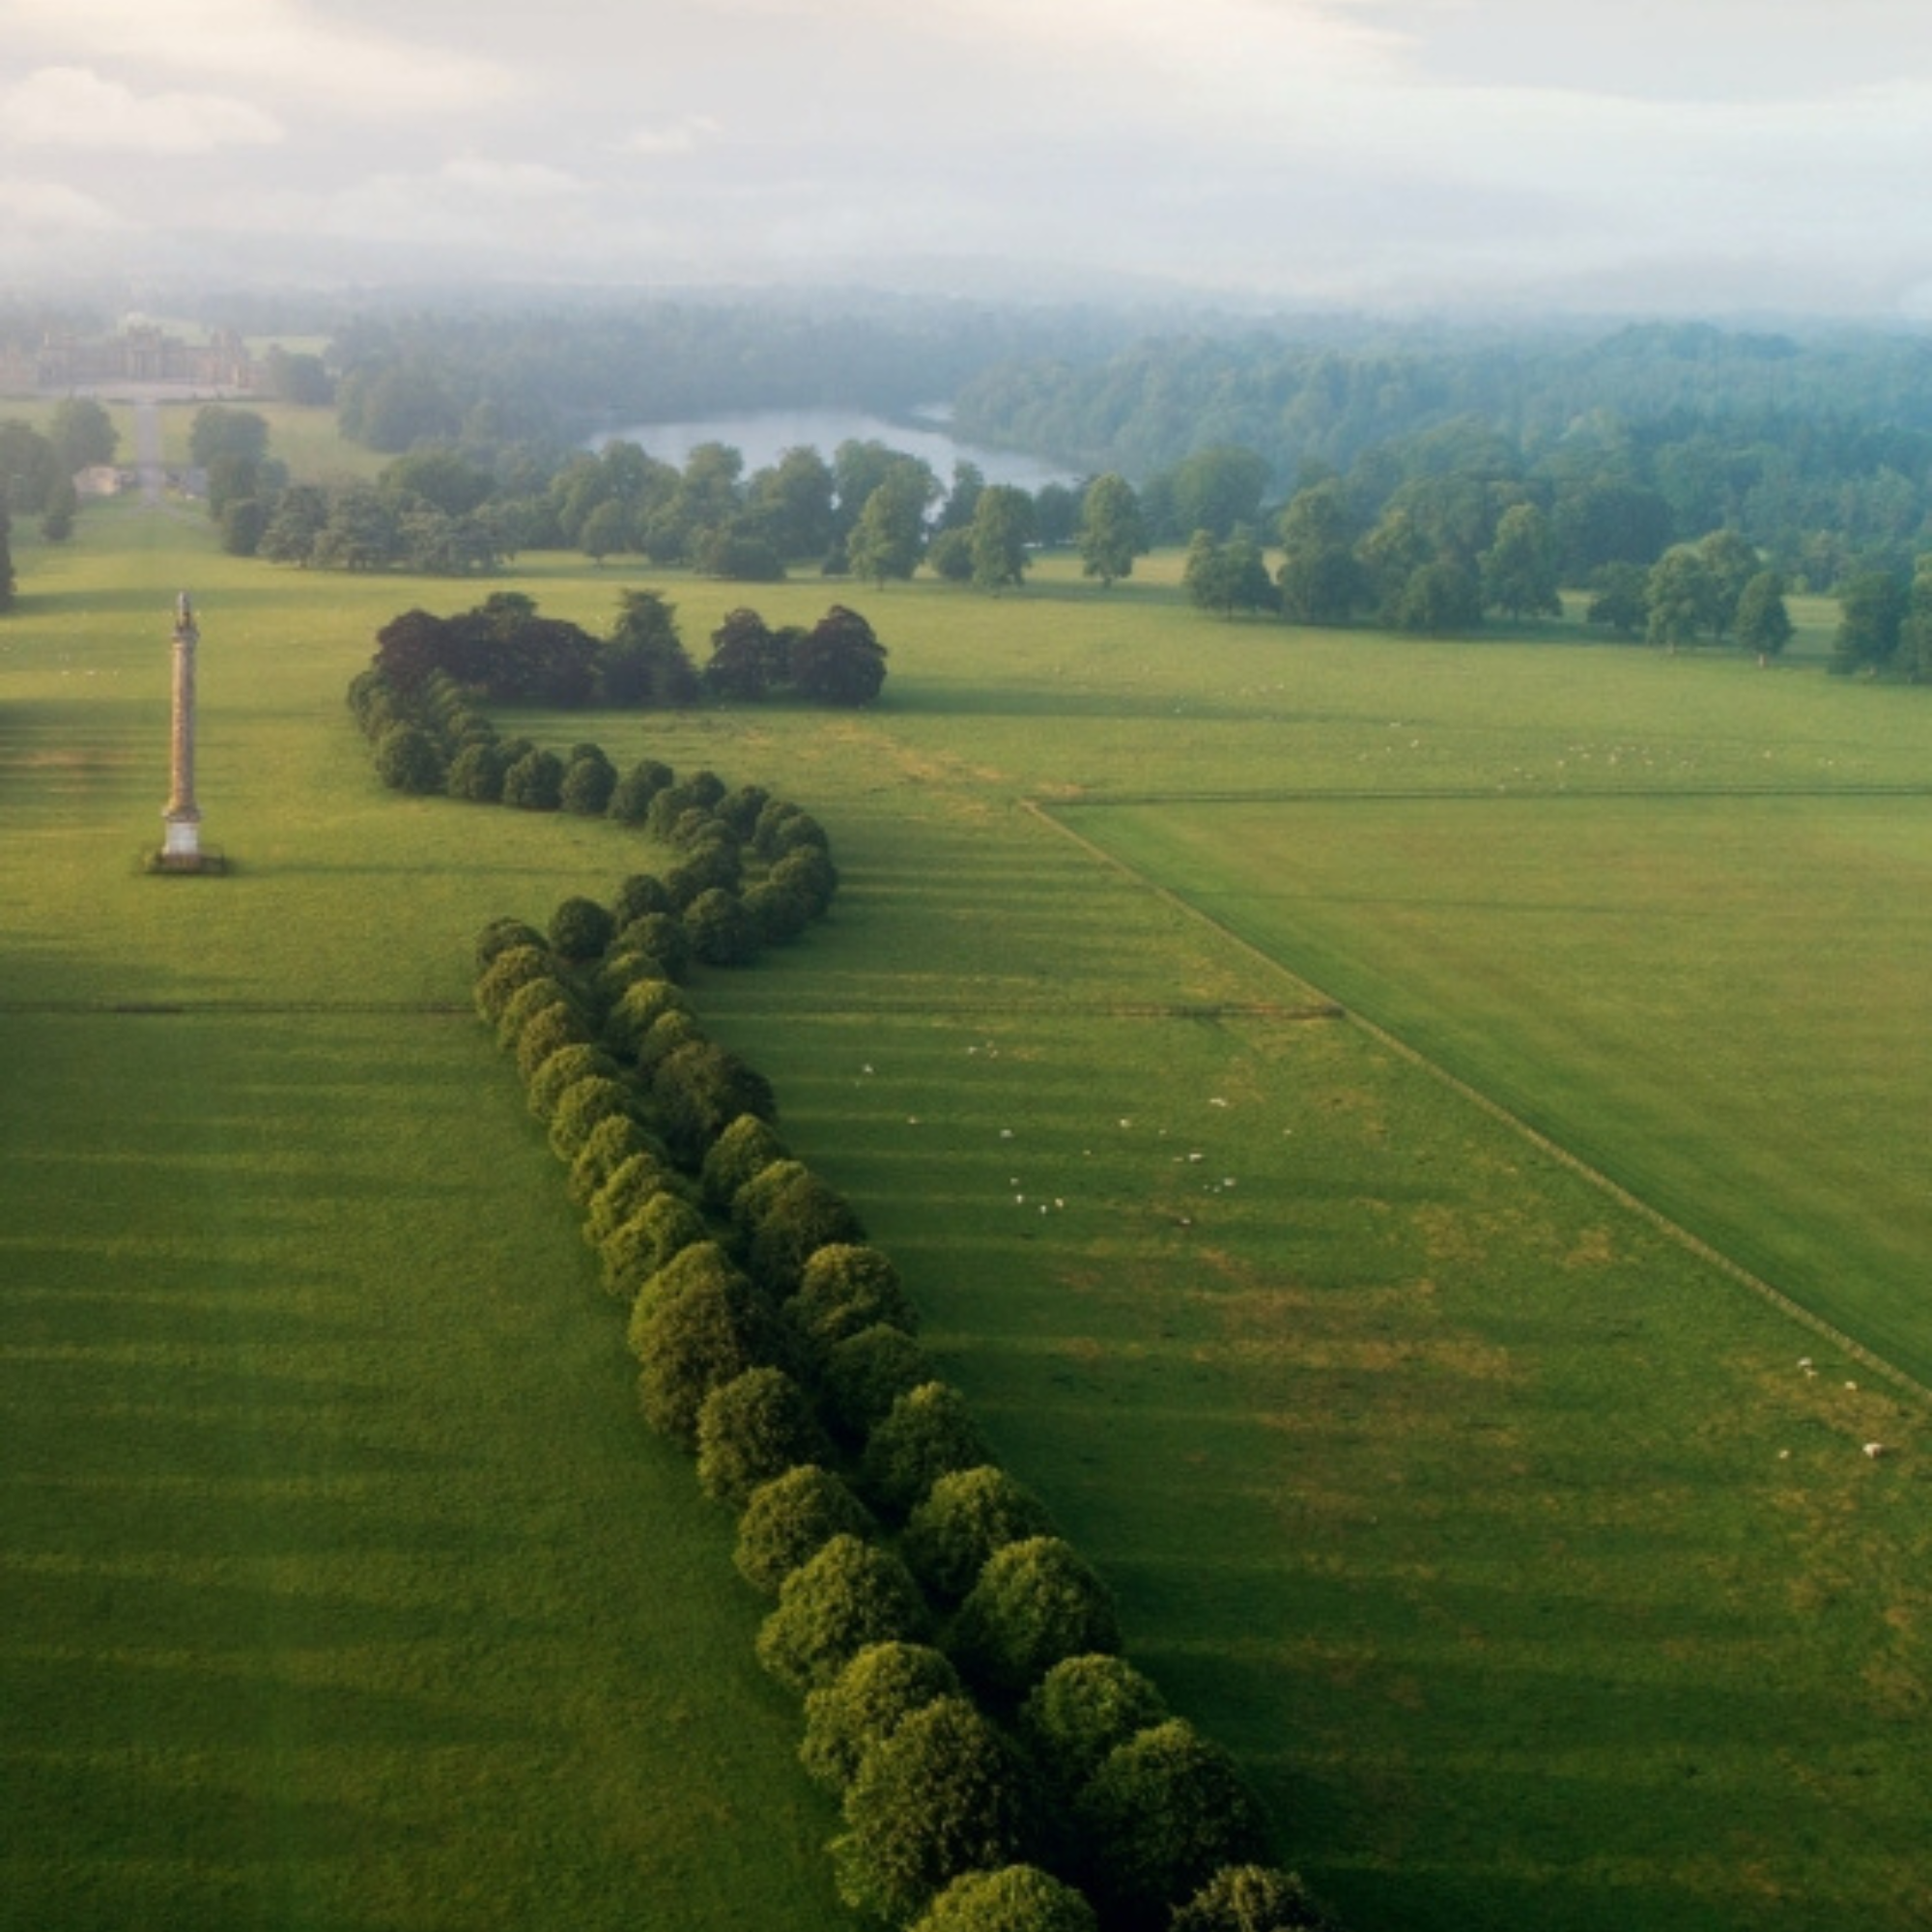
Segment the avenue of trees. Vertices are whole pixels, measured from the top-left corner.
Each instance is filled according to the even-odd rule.
[[[1001,1467],[967,1404],[922,1350],[915,1303],[855,1208],[792,1152],[769,1083],[705,1034],[689,984],[692,965],[742,963],[705,949],[705,906],[723,888],[692,891],[691,855],[708,850],[742,881],[815,866],[829,904],[832,860],[810,815],[752,788],[657,767],[644,822],[673,855],[667,871],[628,878],[611,901],[564,899],[542,929],[511,917],[491,922],[477,941],[476,1009],[521,1075],[528,1105],[558,1161],[637,1367],[637,1400],[644,1422],[693,1459],[699,1488],[738,1520],[736,1569],[768,1606],[754,1643],[757,1660],[802,1707],[801,1765],[838,1800],[843,1828],[828,1847],[839,1895],[877,1922],[938,1932],[1321,1932],[1332,1923],[1294,1877],[1269,1863],[1270,1829],[1230,1753],[1170,1711],[1158,1688],[1124,1657],[1110,1592],[1032,1493]],[[420,695],[459,736],[475,730],[454,687],[440,673]]]

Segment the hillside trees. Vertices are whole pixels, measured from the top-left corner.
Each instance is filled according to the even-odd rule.
[[[1139,497],[1125,478],[1114,471],[1094,479],[1082,495],[1076,538],[1084,575],[1099,579],[1104,589],[1130,575],[1136,558],[1148,552],[1149,538]]]

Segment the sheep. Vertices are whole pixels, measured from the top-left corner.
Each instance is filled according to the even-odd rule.
[[[1881,1442],[1871,1441],[1863,1444],[1863,1452],[1866,1457],[1876,1461],[1889,1453],[1887,1446]]]

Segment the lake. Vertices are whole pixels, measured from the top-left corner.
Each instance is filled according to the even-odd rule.
[[[669,423],[641,425],[612,431],[592,440],[594,449],[614,439],[638,442],[654,458],[681,468],[694,447],[714,440],[738,450],[745,459],[745,476],[775,465],[787,448],[814,447],[829,463],[840,442],[875,440],[928,462],[943,485],[950,485],[954,464],[962,460],[975,464],[990,483],[1013,484],[1033,492],[1049,482],[1073,483],[1078,477],[1065,469],[1016,453],[987,450],[954,440],[933,411],[916,424],[899,423],[851,410],[817,409],[729,413]]]

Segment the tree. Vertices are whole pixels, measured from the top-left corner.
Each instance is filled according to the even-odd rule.
[[[608,556],[636,549],[631,516],[623,504],[615,499],[608,499],[595,506],[585,518],[578,533],[579,548],[597,565],[601,566]]]
[[[235,458],[250,465],[259,464],[267,454],[270,433],[267,418],[254,411],[218,404],[206,404],[197,410],[190,431],[190,459],[197,468],[210,469],[221,457]]]
[[[501,803],[519,810],[547,811],[560,810],[563,770],[561,761],[554,753],[533,749],[511,763],[504,771],[501,791]]]
[[[1176,466],[1172,483],[1174,512],[1182,530],[1207,530],[1215,541],[1226,541],[1243,526],[1253,528],[1259,525],[1263,496],[1269,478],[1269,463],[1253,449],[1222,443],[1194,453]]]
[[[11,550],[11,521],[3,494],[0,494],[0,612],[11,609],[14,601],[16,589],[16,580]]]
[[[642,1364],[639,1385],[639,1404],[650,1426],[692,1450],[697,1447],[698,1417],[707,1395],[750,1369],[764,1365],[779,1351],[775,1321],[760,1295],[741,1277],[700,1279],[663,1298],[651,1311],[638,1339]]]
[[[1266,1835],[1259,1809],[1228,1752],[1201,1736],[1184,1719],[1171,1719],[1114,1747],[1076,1800],[1074,1817],[1094,1894],[1114,1922],[1137,1932],[1167,1925],[1170,1911],[1199,1891],[1221,1867],[1263,1861]]]
[[[1721,639],[1733,629],[1744,589],[1763,567],[1756,549],[1736,528],[1720,528],[1706,535],[1696,547],[1712,581],[1715,634]]]
[[[1649,613],[1648,597],[1649,570],[1640,564],[1617,560],[1601,566],[1594,576],[1592,598],[1585,611],[1585,622],[1594,625],[1606,625],[1629,639],[1646,628]]]
[[[759,471],[751,480],[747,495],[749,512],[781,557],[794,562],[822,558],[834,538],[834,471],[816,449],[798,445],[783,451],[775,467]]]
[[[597,649],[597,675],[606,702],[622,706],[671,708],[692,704],[696,698],[699,682],[677,632],[674,606],[658,591],[628,588],[620,597],[618,619],[609,639]]]
[[[649,1364],[652,1342],[645,1324],[675,1285],[667,1275],[672,1264],[692,1249],[715,1247],[703,1216],[673,1180],[660,1174],[639,1206],[599,1241],[604,1288],[616,1302],[630,1305],[632,1316],[626,1338],[634,1352]],[[767,1308],[741,1290],[750,1290],[733,1267],[701,1273],[706,1285],[717,1290],[744,1316],[748,1345],[765,1335]],[[676,1427],[666,1430],[695,1447],[696,1414],[707,1388],[698,1391],[692,1404],[689,1433],[680,1410]],[[622,1191],[614,1177],[607,1187],[610,1203],[600,1194],[595,1205],[608,1210],[621,1192],[633,1193],[648,1183],[626,1175]],[[750,1356],[720,1375],[724,1380],[753,1363]],[[773,1351],[760,1343],[755,1360],[763,1359]],[[680,1274],[676,1281],[700,1278]],[[655,1423],[658,1411],[646,1407]]]
[[[559,793],[561,809],[578,815],[602,817],[606,813],[610,800],[617,782],[617,774],[606,755],[591,747],[589,753],[572,756],[565,768]]]
[[[1311,1895],[1297,1875],[1252,1863],[1222,1867],[1187,1903],[1175,1910],[1168,1932],[1335,1932],[1333,1922]]]
[[[1138,497],[1126,479],[1114,471],[1094,479],[1087,488],[1081,501],[1077,539],[1084,576],[1098,578],[1104,589],[1131,575],[1134,560],[1149,549],[1148,531]]]
[[[959,1391],[949,1384],[933,1379],[899,1396],[868,1436],[861,1471],[864,1490],[876,1507],[899,1520],[922,1499],[940,1476],[991,1462],[991,1450]]]
[[[878,1248],[840,1239],[816,1245],[804,1263],[797,1291],[786,1303],[787,1316],[806,1343],[818,1353],[877,1321],[887,1321],[910,1334],[918,1332],[918,1317],[894,1262]]]
[[[1073,1657],[1118,1650],[1122,1638],[1111,1594],[1097,1575],[1073,1547],[1056,1536],[1037,1534],[994,1549],[962,1604],[952,1635],[956,1651],[975,1679],[1010,1696],[1023,1693],[1052,1666]]]
[[[933,1363],[914,1338],[901,1329],[880,1321],[834,1346],[824,1358],[822,1389],[828,1421],[848,1440],[862,1443],[900,1398],[934,1378]]]
[[[1092,1907],[1080,1892],[1034,1865],[1012,1864],[997,1870],[969,1872],[951,1883],[913,1927],[911,1932],[1098,1932],[1098,1923]]]
[[[842,1195],[810,1170],[802,1170],[770,1194],[750,1221],[749,1260],[753,1273],[772,1293],[787,1297],[798,1288],[804,1267],[814,1254],[828,1245],[863,1243],[866,1231],[856,1211]]]
[[[85,468],[112,464],[119,439],[110,414],[97,399],[74,396],[57,403],[49,420],[47,434],[58,455],[64,475],[70,479]]]
[[[1917,682],[1932,680],[1932,557],[1920,557],[1908,597],[1906,616],[1901,622],[1899,658],[1907,674]]]
[[[771,1675],[800,1693],[831,1684],[861,1650],[873,1643],[924,1640],[930,1620],[917,1586],[900,1559],[888,1550],[849,1534],[838,1534],[785,1578],[780,1588],[778,1605],[762,1623],[754,1645],[758,1661]]]
[[[416,795],[439,793],[444,789],[444,763],[432,737],[417,725],[399,724],[384,734],[376,749],[376,769],[383,783],[389,788]]]
[[[890,1736],[903,1719],[940,1698],[965,1694],[955,1667],[944,1654],[924,1644],[894,1641],[868,1645],[857,1653],[830,1684],[807,1693],[806,1726],[798,1756],[810,1776],[840,1793],[854,1779],[867,1751]]]
[[[753,1114],[740,1114],[722,1129],[706,1151],[699,1179],[707,1201],[726,1211],[740,1189],[755,1176],[775,1164],[791,1158],[785,1142],[769,1121]]]
[[[1274,600],[1274,588],[1259,547],[1249,532],[1239,528],[1225,542],[1219,542],[1205,528],[1196,530],[1185,560],[1182,582],[1192,601],[1200,608],[1217,611],[1228,619],[1237,611],[1256,611],[1267,608]]]
[[[1019,1729],[1039,1767],[1064,1795],[1078,1793],[1117,1747],[1167,1719],[1170,1714],[1156,1686],[1118,1655],[1099,1654],[1068,1658],[1051,1667],[1026,1699],[1019,1716]]]
[[[887,652],[866,618],[842,606],[834,606],[792,649],[792,679],[799,694],[811,701],[849,707],[862,706],[875,700],[884,682]]]
[[[1476,571],[1454,556],[1439,555],[1411,574],[1398,598],[1391,618],[1395,627],[1408,633],[1436,636],[1477,628],[1482,618],[1482,585]]]
[[[1018,1756],[987,1719],[963,1697],[940,1697],[907,1716],[864,1757],[843,1803],[848,1832],[832,1845],[838,1887],[847,1904],[901,1921],[923,1910],[938,1892],[966,1872],[999,1869],[1021,1859],[1028,1841],[1029,1794]]]
[[[1285,557],[1277,575],[1283,617],[1293,623],[1329,626],[1347,623],[1363,595],[1362,574],[1352,548],[1352,520],[1342,485],[1333,477],[1299,490],[1283,511],[1279,530]]]
[[[551,947],[562,959],[582,963],[599,956],[609,945],[615,929],[614,916],[603,903],[582,895],[572,895],[559,902],[550,918],[548,935]]]
[[[59,456],[51,441],[18,417],[0,421],[0,506],[15,514],[36,515],[43,511],[48,497],[62,475]]]
[[[550,1117],[548,1139],[553,1152],[564,1163],[572,1164],[594,1129],[605,1122],[627,1113],[634,1101],[634,1092],[622,1081],[604,1075],[592,1075],[570,1085],[563,1092]]]
[[[711,654],[701,671],[705,687],[719,696],[741,701],[756,701],[765,697],[775,685],[784,682],[789,667],[781,663],[776,635],[756,611],[741,608],[730,611],[711,636]]]
[[[1889,665],[1898,650],[1910,603],[1909,589],[1897,574],[1883,570],[1866,570],[1852,577],[1839,592],[1840,620],[1833,643],[1833,666],[1842,670],[1874,670]]]
[[[1054,1534],[1054,1524],[1044,1505],[1005,1470],[989,1463],[941,1475],[909,1516],[901,1545],[909,1565],[935,1596],[955,1603],[972,1591],[989,1558],[1011,1544]]]
[[[911,579],[918,566],[924,547],[923,515],[926,502],[907,478],[881,484],[867,498],[847,539],[847,559],[852,573],[882,587],[889,579]]]
[[[1784,582],[1781,574],[1774,570],[1758,572],[1747,582],[1737,601],[1735,627],[1740,646],[1754,655],[1761,666],[1783,652],[1793,634],[1793,626],[1784,600]]]
[[[1481,589],[1483,603],[1512,618],[1542,615],[1556,616],[1562,612],[1557,575],[1557,553],[1547,518],[1534,504],[1520,501],[1504,511],[1497,524],[1493,542],[1481,557]]]
[[[821,1463],[831,1453],[809,1400],[796,1381],[780,1368],[759,1365],[713,1390],[704,1400],[697,1418],[697,1477],[703,1492],[715,1500],[742,1506],[760,1486],[795,1467]]]
[[[776,1597],[787,1576],[807,1563],[836,1536],[848,1535],[863,1541],[876,1541],[880,1529],[875,1519],[839,1476],[823,1466],[800,1463],[753,1490],[740,1520],[734,1563],[747,1581],[764,1594]]]
[[[1664,644],[1673,654],[1681,645],[1693,644],[1700,636],[1717,628],[1719,617],[1719,589],[1702,555],[1690,545],[1676,545],[1666,552],[1651,569],[1647,583],[1647,635],[1649,642]]]
[[[971,530],[972,580],[976,587],[989,592],[1022,583],[1028,561],[1028,546],[1034,534],[1034,504],[1028,493],[1012,485],[991,485],[978,497]]]

